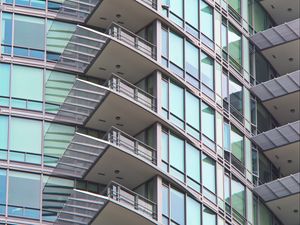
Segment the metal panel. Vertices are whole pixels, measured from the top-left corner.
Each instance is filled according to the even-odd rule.
[[[263,151],[279,147],[290,144],[295,142],[300,141],[300,121],[295,121],[297,122],[290,123],[286,125],[264,132],[253,137],[252,136],[252,141],[254,141]]]
[[[300,72],[299,70],[292,73],[287,74],[260,84],[257,85],[251,88],[251,91],[262,101],[266,101],[279,97],[295,92],[299,91],[300,89]]]
[[[297,173],[271,182],[261,185],[253,189],[265,202],[276,200],[280,198],[287,197],[291,195],[296,194],[300,192],[300,173]]]
[[[252,36],[251,39],[260,50],[262,50],[276,46],[290,41],[296,40],[300,38],[300,19],[296,19],[296,20],[291,21],[269,29],[260,32]]]

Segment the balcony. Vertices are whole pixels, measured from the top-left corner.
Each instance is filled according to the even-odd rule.
[[[112,126],[117,126],[126,128],[127,132],[133,135],[154,123],[157,119],[156,108],[156,98],[148,93],[130,83],[114,74],[113,74],[104,85],[98,85],[84,80],[76,79],[73,86],[65,97],[64,101],[60,106],[55,117],[56,120],[61,121],[68,121],[86,126],[90,128],[98,129],[100,126],[103,130],[107,130]]]
[[[298,225],[300,220],[300,212],[299,214],[300,209],[299,205],[300,193],[300,172],[268,183],[258,186],[253,190],[264,200],[266,204],[281,221],[284,221],[284,225]]]
[[[82,23],[86,24],[90,26],[105,29],[114,21],[124,25],[133,31],[137,32],[157,18],[157,0],[65,0],[62,4],[58,13],[57,17],[66,19],[65,18]]]
[[[299,16],[300,10],[299,12],[300,7],[300,3],[299,1],[291,0],[284,0],[286,1],[278,0],[261,0],[260,3],[266,10],[277,24],[281,24],[298,18]]]
[[[135,83],[153,72],[157,68],[156,61],[156,46],[132,32],[114,23],[107,29],[106,33],[97,32],[97,31],[80,26],[77,27],[61,55],[56,63],[57,69],[63,69],[80,73],[102,79],[108,79],[111,75],[113,73],[120,75],[129,82]]]
[[[277,71],[281,75],[289,73],[296,71],[300,69],[299,60],[300,62],[299,51],[296,50],[299,49],[300,43],[300,18],[295,20],[291,21],[269,29],[260,32],[252,36],[251,39],[258,48],[267,59],[273,66]]]
[[[156,150],[140,141],[123,132],[116,128],[111,128],[104,137],[103,139],[99,139],[79,133],[76,133],[62,156],[58,161],[53,173],[55,175],[65,175],[99,183],[106,184],[113,180],[118,180],[123,185],[129,188],[133,188],[146,181],[157,174],[156,163]]]
[[[294,173],[299,172],[300,168],[299,169],[300,161],[300,151],[299,153],[300,145],[300,121],[292,123],[264,132],[253,137],[252,140],[259,146],[261,150],[271,161],[276,167],[280,169],[280,173],[284,175],[288,175]]]
[[[64,205],[64,207],[58,215],[55,225],[72,225],[76,224],[81,225],[99,225],[97,224],[106,225],[131,225],[135,224],[144,225],[153,225],[157,224],[157,207],[155,203],[132,191],[112,181],[107,187],[103,194],[101,195],[91,193],[74,189],[72,193]]]
[[[268,81],[257,85],[251,88],[252,93],[253,93],[261,100],[263,104],[280,124],[284,124],[293,122],[299,120],[300,111],[299,107],[300,91],[300,70],[294,72]]]

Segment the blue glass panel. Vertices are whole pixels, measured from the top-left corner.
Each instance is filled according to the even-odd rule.
[[[0,149],[5,150],[7,149],[8,135],[8,117],[6,116],[0,116]]]

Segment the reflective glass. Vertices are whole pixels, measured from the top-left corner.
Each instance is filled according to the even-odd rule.
[[[200,130],[200,99],[193,95],[188,92],[186,92],[186,122],[190,125],[197,130]]]
[[[183,38],[179,37],[179,36],[172,32],[170,32],[169,35],[169,57],[170,61],[176,65],[181,68],[183,68]]]
[[[168,146],[169,148],[168,143],[168,134],[167,134],[164,132],[162,132],[162,160],[165,160],[163,161],[168,162],[168,148],[169,150]]]
[[[259,224],[262,225],[260,224],[267,225],[271,225],[272,223],[272,218],[269,210],[260,202],[259,205]]]
[[[228,0],[228,4],[237,12],[240,14],[241,14],[241,0]]]
[[[213,11],[212,7],[211,7],[206,3],[202,0],[200,5],[201,9],[201,22],[200,27],[201,25],[201,31],[204,35],[212,40],[213,40]]]
[[[238,83],[240,82],[232,76],[230,76],[229,85],[230,103],[234,108],[232,112],[233,112],[237,119],[239,119],[243,114],[243,88],[242,84]]]
[[[171,212],[171,219],[175,221],[178,225],[184,225],[185,223],[185,206],[184,201],[185,203],[184,194],[174,189],[171,189],[171,208],[170,206]]]
[[[169,214],[169,196],[168,191],[169,189],[165,186],[163,184],[162,191],[162,211],[163,215],[164,215],[168,216]]]
[[[201,112],[202,112],[201,117],[202,131],[206,136],[212,140],[215,140],[215,119],[214,110],[206,104],[202,103]]]
[[[229,54],[233,63],[234,66],[239,69],[239,65],[242,65],[242,41],[241,36],[242,36],[234,27],[230,25],[229,28],[228,36],[229,48]]]
[[[183,17],[183,0],[170,0],[170,10],[175,14],[181,18]]]
[[[12,28],[12,14],[7,13],[3,13],[2,16],[2,36],[1,41],[3,44],[11,46],[12,42],[12,33],[13,35]]]
[[[4,214],[5,212],[6,196],[6,170],[0,169],[0,214]]]
[[[202,182],[205,187],[212,192],[215,193],[216,189],[216,164],[214,160],[204,154],[202,154]]]
[[[170,135],[170,162],[171,166],[182,172],[184,172],[184,141],[178,138],[173,135]]]
[[[162,55],[166,57],[168,57],[168,32],[166,30],[162,29]]]
[[[203,207],[203,224],[208,225],[216,225],[217,221],[216,219],[216,215],[213,211],[208,208],[204,206]]]
[[[214,62],[212,58],[203,53],[201,53],[201,70],[202,82],[208,87],[212,90],[214,90]]]
[[[0,116],[0,150],[7,150],[8,136],[8,117],[6,116]],[[0,155],[0,159],[2,158]],[[3,153],[0,152],[2,155]]]
[[[195,28],[198,29],[199,17],[199,0],[185,0],[185,20],[191,25]]]
[[[9,98],[8,100],[9,95],[10,79],[10,65],[8,64],[4,64],[0,63],[0,105],[7,106],[8,106],[8,104]]]
[[[234,209],[241,215],[244,217],[245,217],[245,186],[243,186],[240,182],[233,178],[231,184],[231,198],[232,204],[231,202],[233,209]]]
[[[231,151],[234,156],[243,163],[244,163],[244,141],[243,134],[238,130],[234,127],[232,125],[231,130],[231,139],[230,137],[231,143]]]
[[[186,41],[185,52],[185,59],[186,71],[191,75],[197,79],[199,79],[199,49],[195,46],[189,42]]]
[[[200,203],[199,203],[193,199],[189,197],[187,197],[187,210],[186,208],[187,214],[187,224],[190,225],[200,225],[201,223],[201,216],[200,218],[201,212],[201,207]]]
[[[191,178],[195,181],[199,183],[200,183],[200,151],[194,147],[189,144],[187,144],[186,147],[186,170],[187,176]]]
[[[184,89],[171,82],[170,85],[170,112],[179,118],[182,119],[184,118]]]

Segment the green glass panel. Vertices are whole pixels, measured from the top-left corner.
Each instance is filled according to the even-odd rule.
[[[171,82],[170,85],[170,112],[179,118],[183,120],[184,116],[184,89]]]
[[[185,20],[191,25],[195,28],[198,29],[199,23],[199,0],[185,0]]]
[[[231,186],[231,198],[233,210],[234,208],[238,213],[244,217],[245,217],[245,186],[243,185],[238,181],[234,179],[232,179]]]
[[[213,26],[213,11],[212,7],[211,7],[206,3],[202,0],[200,5],[201,9],[201,20],[200,18],[201,24],[200,23],[201,29],[201,31],[204,35],[212,40],[213,40],[213,35],[214,37],[213,31],[214,27]]]
[[[11,46],[12,42],[12,33],[13,35],[12,28],[12,14],[8,13],[3,13],[2,16],[2,32],[1,43]]]
[[[272,223],[272,219],[270,211],[260,202],[259,205],[259,224],[262,225],[271,225]]]
[[[228,4],[237,12],[240,14],[241,14],[241,0],[228,0]]]
[[[217,219],[216,215],[213,211],[208,208],[204,206],[203,207],[203,224],[208,225],[216,225],[217,223]]]
[[[191,75],[197,79],[199,79],[199,49],[195,46],[189,42],[186,41],[185,52],[185,59],[186,71]]]
[[[231,130],[231,151],[234,156],[243,163],[244,163],[244,138],[242,133],[234,127],[232,125]]]
[[[13,98],[17,98],[34,100],[41,101],[43,100],[43,71],[44,70],[35,68],[15,65],[13,68],[12,79],[12,86],[11,90],[12,89],[11,93]]]
[[[203,53],[201,53],[201,72],[202,82],[208,87],[212,90],[214,90],[214,62],[212,58],[207,55]]]
[[[231,24],[229,27],[228,37],[229,47],[229,54],[234,61],[234,66],[242,65],[242,37],[241,33],[236,30]],[[239,65],[236,65],[237,64]]]
[[[0,116],[0,149],[4,149],[5,150],[7,149],[8,135],[8,117],[6,116]]]
[[[183,0],[170,0],[170,11],[172,12],[181,18],[183,18]]]

